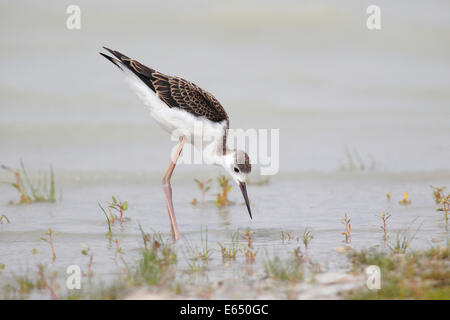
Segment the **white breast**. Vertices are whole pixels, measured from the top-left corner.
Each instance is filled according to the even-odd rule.
[[[151,116],[155,119],[158,124],[172,135],[180,136],[182,135],[186,137],[188,143],[191,143],[198,148],[203,150],[208,149],[208,153],[217,151],[215,147],[222,143],[223,136],[226,125],[226,120],[219,123],[213,122],[203,117],[197,117],[184,110],[177,108],[171,108],[163,101],[150,88],[131,72],[126,70],[126,80],[130,87],[149,108]]]

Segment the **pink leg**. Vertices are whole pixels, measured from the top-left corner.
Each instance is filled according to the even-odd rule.
[[[179,238],[179,234],[175,216],[172,199],[172,190],[170,182],[171,177],[176,165],[178,159],[184,145],[185,139],[184,137],[181,137],[175,153],[171,160],[162,180],[163,190],[165,195],[166,201],[170,222],[171,227],[172,237],[174,241],[178,241],[180,237]]]

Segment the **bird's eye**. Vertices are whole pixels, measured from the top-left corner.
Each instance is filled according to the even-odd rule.
[[[234,171],[237,173],[239,173],[239,169],[236,167],[234,167]]]

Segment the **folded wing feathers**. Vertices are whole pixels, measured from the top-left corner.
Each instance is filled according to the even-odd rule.
[[[219,122],[226,120],[227,126],[229,122],[227,114],[217,99],[213,95],[197,86],[191,82],[181,78],[166,75],[156,71],[128,57],[117,51],[105,47],[103,48],[120,60],[120,62],[113,58],[103,54],[102,55],[122,69],[121,64],[125,66],[135,74],[148,86],[170,107],[180,108],[197,116],[203,116],[212,121]]]

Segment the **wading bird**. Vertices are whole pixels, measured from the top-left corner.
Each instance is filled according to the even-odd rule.
[[[162,180],[163,190],[165,195],[173,239],[177,242],[179,235],[172,200],[172,191],[170,180],[180,154],[185,143],[190,143],[201,150],[206,163],[222,166],[226,170],[241,189],[249,214],[252,218],[246,187],[246,180],[251,170],[250,159],[245,151],[234,149],[230,150],[226,146],[227,134],[229,126],[229,117],[217,99],[211,94],[191,82],[178,77],[165,75],[134,60],[116,51],[102,47],[115,57],[103,53],[99,53],[117,66],[125,75],[127,81],[132,89],[149,108],[151,115],[159,125],[171,134],[179,135],[179,142]],[[195,129],[200,123],[202,131]]]

